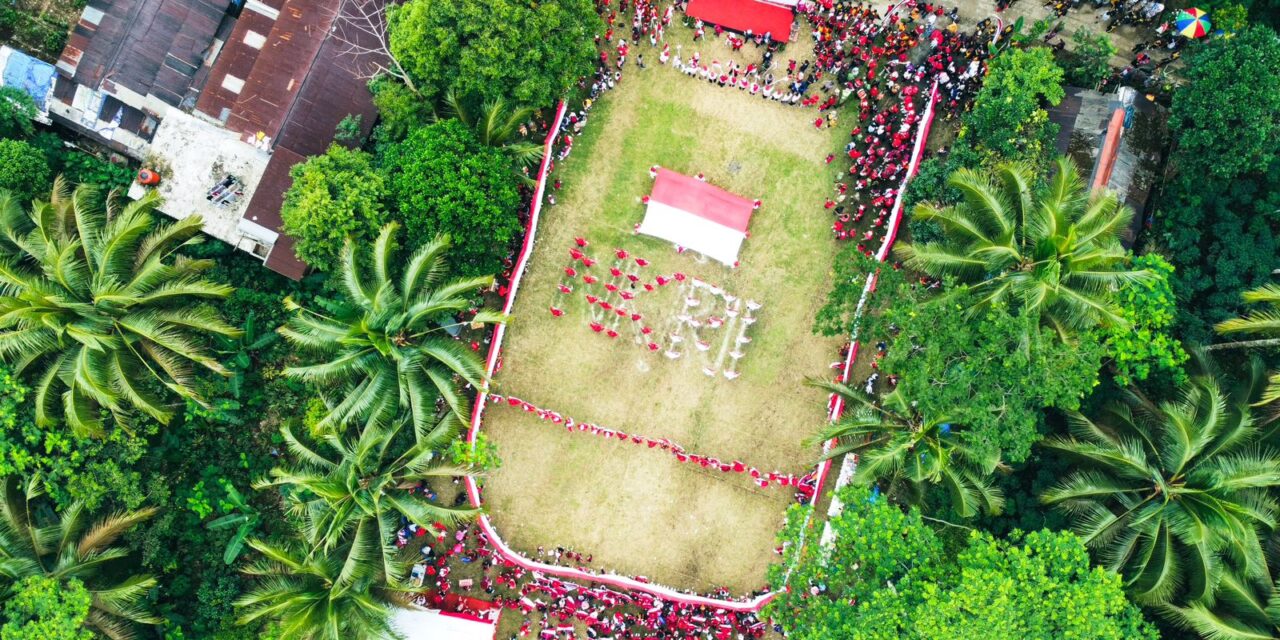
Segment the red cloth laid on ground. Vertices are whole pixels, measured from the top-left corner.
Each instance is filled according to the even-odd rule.
[[[728,29],[741,32],[751,31],[753,35],[762,35],[768,32],[774,41],[787,42],[790,38],[794,17],[792,8],[755,0],[690,0],[686,11],[688,15],[714,25],[719,25]]]

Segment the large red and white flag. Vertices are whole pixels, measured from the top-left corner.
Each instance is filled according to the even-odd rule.
[[[645,217],[638,229],[640,233],[664,239],[732,267],[736,264],[741,246],[747,235],[748,226],[754,207],[754,202],[694,178],[665,169],[659,169],[648,203]]]

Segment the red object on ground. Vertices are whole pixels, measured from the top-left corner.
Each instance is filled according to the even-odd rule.
[[[706,22],[744,33],[750,30],[754,36],[769,33],[774,41],[787,42],[790,38],[794,17],[792,8],[755,0],[690,0],[686,10],[688,15]]]
[[[1116,108],[1110,119],[1094,180],[1091,186],[1091,192],[1096,192],[1106,187],[1109,183],[1120,148],[1120,144],[1124,131],[1125,110]]]
[[[161,179],[159,174],[149,169],[145,168],[138,171],[136,179],[139,184],[146,186],[153,186],[160,183]]]

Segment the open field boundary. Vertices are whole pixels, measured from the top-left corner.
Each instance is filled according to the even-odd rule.
[[[748,600],[725,600],[685,593],[677,589],[626,576],[596,573],[575,568],[547,564],[526,558],[505,543],[486,515],[481,514],[478,522],[485,536],[504,559],[526,569],[562,578],[588,581],[646,593],[665,599],[690,605],[705,606],[736,612],[757,612],[773,599],[774,593],[764,594]],[[566,105],[563,101],[558,105],[552,126],[544,142],[544,152],[532,200],[528,225],[520,253],[514,267],[508,293],[504,302],[503,313],[510,313],[534,247],[546,184],[553,157],[552,148],[563,126]],[[903,198],[906,185],[918,169],[934,116],[938,94],[935,80],[925,112],[917,129],[909,166],[897,193],[885,239],[876,254],[876,259],[884,263],[895,240],[902,218]],[[488,395],[487,389],[479,389],[475,400],[467,440],[473,444],[480,430]],[[506,326],[500,324],[494,331],[486,361],[486,376],[493,376],[500,357]],[[465,479],[468,498],[472,506],[479,508],[483,506],[479,485],[473,477],[467,475]],[[858,350],[856,326],[841,379],[846,383]],[[818,464],[815,500],[819,496],[832,465],[830,459]],[[876,278],[874,273],[867,280],[855,315],[860,315],[868,295],[874,290]],[[829,402],[829,420],[837,420],[843,412],[843,403],[834,395]]]

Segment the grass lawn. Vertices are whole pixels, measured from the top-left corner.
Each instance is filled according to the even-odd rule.
[[[599,100],[587,128],[554,176],[564,181],[555,206],[545,207],[537,244],[516,303],[494,389],[574,418],[653,438],[668,438],[690,451],[798,475],[811,468],[817,451],[801,444],[825,419],[825,395],[801,384],[807,376],[828,376],[840,341],[812,336],[810,324],[828,289],[831,260],[837,248],[821,203],[831,191],[835,173],[822,160],[840,145],[840,132],[814,129],[814,110],[791,108],[692,79],[656,63],[656,50],[641,46],[651,68],[628,67],[623,83]],[[744,475],[709,472],[695,465],[681,464],[662,451],[572,432],[505,405],[489,405],[483,428],[500,448],[504,465],[485,480],[485,499],[497,529],[519,550],[564,546],[595,557],[594,565],[676,586],[701,589],[724,585],[741,594],[760,587],[791,489],[757,487]],[[761,304],[736,380],[706,376],[697,353],[673,361],[635,344],[626,333],[614,340],[590,331],[586,300],[556,291],[575,235],[591,240],[590,253],[605,263],[616,247],[650,260],[649,274],[682,272]],[[656,164],[691,175],[704,171],[710,183],[765,204],[755,214],[736,270],[675,251],[670,243],[632,233],[644,213],[640,200],[652,187],[647,168]],[[650,296],[644,312],[657,329],[681,307],[674,286]],[[558,319],[547,312],[552,303],[568,311]]]

